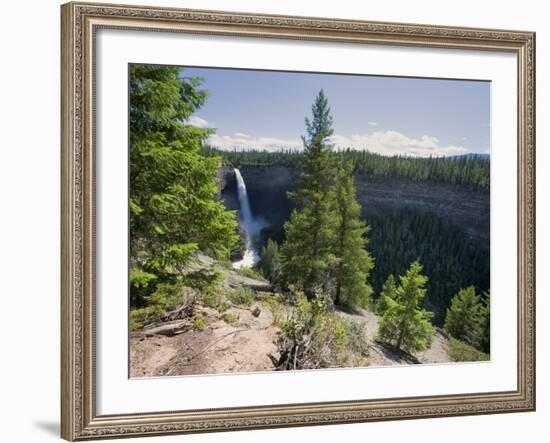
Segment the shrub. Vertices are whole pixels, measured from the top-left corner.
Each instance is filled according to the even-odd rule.
[[[202,299],[204,304],[209,307],[217,310],[221,312],[227,310],[230,306],[218,288],[214,290],[210,290],[203,294]]]
[[[340,367],[365,363],[365,358],[368,354],[368,346],[365,331],[365,324],[344,318],[326,309],[331,304],[325,299],[318,296],[309,302],[304,296],[299,296],[295,307],[281,324],[283,334],[278,344],[281,356],[278,368],[283,370]]]
[[[140,329],[147,325],[160,320],[166,313],[165,309],[161,306],[157,305],[154,305],[143,308],[135,309],[130,311],[130,331],[132,332]]]
[[[255,293],[252,289],[245,287],[241,287],[232,291],[228,296],[229,300],[236,305],[249,306],[255,301]]]
[[[458,362],[485,361],[489,361],[490,359],[489,354],[484,353],[464,342],[456,339],[451,339],[449,343],[449,355],[453,361]]]
[[[366,327],[367,325],[366,321],[356,321],[352,319],[342,319],[345,323],[346,332],[348,339],[348,348],[351,353],[356,354],[360,356],[367,357],[369,354],[369,344],[368,344]]]
[[[198,318],[194,320],[193,327],[198,330],[202,330],[206,327],[206,323],[204,319],[202,318]]]
[[[222,319],[227,323],[231,325],[235,324],[238,321],[239,317],[235,314],[228,312],[223,314]]]
[[[158,284],[155,291],[146,298],[146,306],[141,308],[130,310],[130,330],[134,331],[154,322],[162,320],[168,312],[177,308],[184,307],[190,310],[196,301],[197,296],[196,291],[179,283],[168,284],[168,283]]]
[[[236,272],[241,275],[247,277],[260,280],[264,280],[264,279],[263,275],[259,273],[256,269],[252,268],[248,268],[242,267],[243,268],[236,269]]]
[[[283,298],[278,294],[273,294],[267,297],[262,297],[261,302],[263,306],[270,310],[273,316],[273,324],[281,328],[284,323],[285,319],[285,314],[290,308],[284,302]]]

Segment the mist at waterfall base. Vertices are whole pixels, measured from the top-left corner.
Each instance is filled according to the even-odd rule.
[[[245,234],[245,251],[242,259],[233,263],[233,268],[249,268],[254,266],[260,260],[259,247],[259,235],[261,231],[266,225],[265,219],[258,217],[254,217],[251,210],[246,185],[239,169],[234,169],[236,179],[238,200],[240,205],[239,218],[239,223]]]

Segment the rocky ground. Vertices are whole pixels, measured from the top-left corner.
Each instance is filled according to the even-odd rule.
[[[130,337],[130,377],[169,376],[222,373],[271,371],[279,357],[276,343],[281,332],[274,319],[274,315],[268,304],[257,301],[249,306],[238,306],[233,304],[222,312],[199,301],[194,309],[192,318],[184,318],[152,324],[132,333]],[[381,366],[426,363],[443,363],[451,361],[448,354],[448,340],[442,331],[437,332],[429,350],[413,354],[399,353],[385,347],[376,341],[379,319],[377,315],[367,310],[358,310],[352,313],[338,310],[339,315],[366,324],[365,331],[369,345],[368,365]],[[264,280],[243,275],[233,270],[226,270],[221,286],[229,290],[240,287],[248,287],[261,292],[264,298],[275,295],[269,292],[269,284]],[[216,265],[215,261],[205,256],[199,256],[199,265],[208,267]]]

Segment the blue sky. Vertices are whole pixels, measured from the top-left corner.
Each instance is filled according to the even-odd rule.
[[[332,141],[336,146],[368,150],[386,155],[440,156],[473,153],[490,153],[490,82],[477,81],[428,79],[376,76],[201,68],[185,68],[182,76],[198,76],[204,79],[203,87],[209,91],[208,101],[188,122],[197,126],[216,128],[216,134],[210,138],[210,143],[222,149],[258,149],[275,150],[283,148],[302,148],[300,137],[305,133],[304,117],[311,115],[311,106],[321,87],[328,98],[334,122],[334,134]]]

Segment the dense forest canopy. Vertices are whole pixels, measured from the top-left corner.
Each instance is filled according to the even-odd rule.
[[[484,155],[471,155],[447,157],[430,157],[426,158],[406,156],[385,156],[364,150],[343,149],[333,151],[352,163],[355,172],[361,174],[370,174],[387,177],[403,177],[418,181],[424,181],[464,185],[475,190],[489,191],[490,185],[490,159]],[[220,150],[210,146],[205,146],[202,151],[204,155],[222,157],[226,163],[238,168],[245,166],[283,166],[297,168],[303,160],[304,155],[302,151],[287,149],[274,152],[259,150],[236,150],[228,151]]]
[[[368,220],[371,227],[369,234],[369,244],[371,252],[375,258],[375,266],[371,275],[371,282],[376,294],[380,293],[389,274],[403,274],[413,260],[419,259],[424,267],[424,272],[428,278],[427,286],[428,294],[423,301],[425,307],[434,313],[434,324],[441,326],[445,317],[445,309],[454,294],[464,287],[473,285],[480,291],[488,291],[490,283],[490,267],[489,252],[475,244],[459,228],[428,212],[421,212],[410,209],[400,209],[377,216],[369,215]]]

